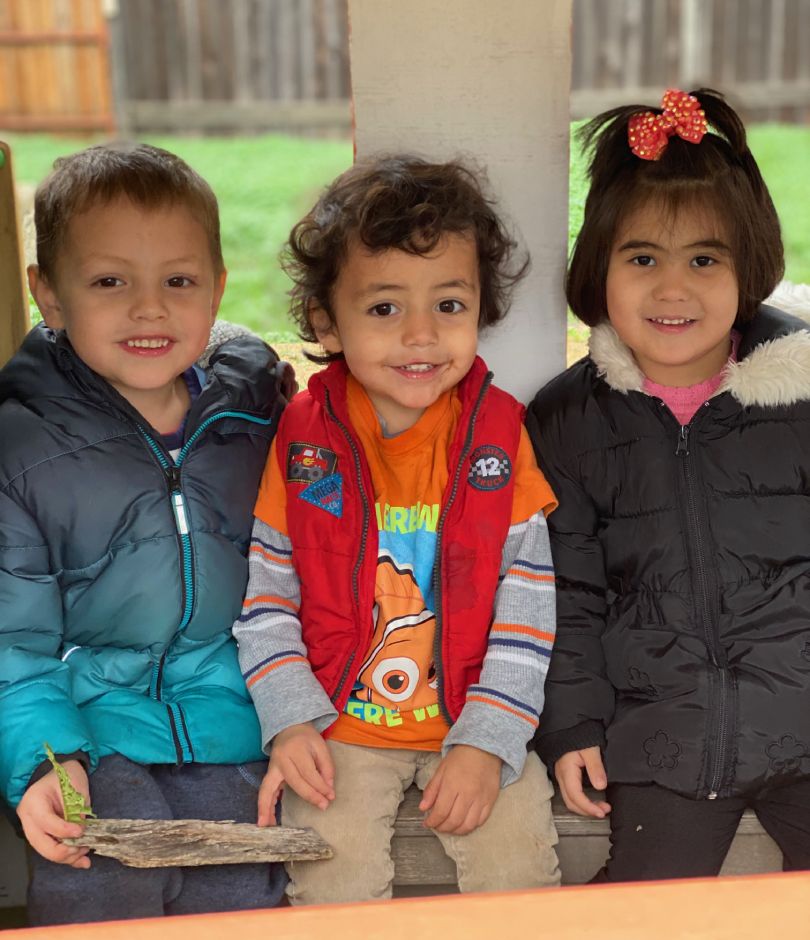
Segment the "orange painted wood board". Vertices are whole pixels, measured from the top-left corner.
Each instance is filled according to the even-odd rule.
[[[586,937],[604,940],[748,940],[785,936],[793,940],[810,940],[810,872],[743,877],[603,886],[583,886],[535,891],[455,896],[220,914],[6,931],[4,938],[19,934],[28,940],[215,940],[230,936],[245,940],[313,940],[355,940],[359,937],[411,940],[420,937],[442,940],[491,940],[498,937],[546,937],[552,940],[573,940]]]

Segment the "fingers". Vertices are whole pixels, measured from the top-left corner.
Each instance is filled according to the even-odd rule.
[[[314,760],[310,755],[310,760],[302,759],[295,760],[291,759],[286,762],[284,768],[284,777],[287,782],[301,798],[320,808],[325,810],[334,798],[334,790],[331,784],[323,777]]]
[[[304,724],[290,727],[275,737],[269,768],[277,775],[274,779],[276,785],[285,782],[303,799],[321,809],[326,809],[335,796],[334,785],[335,769],[328,747],[319,733],[310,724]]]
[[[315,747],[314,759],[316,768],[322,780],[327,788],[326,796],[330,799],[334,799],[334,787],[335,769],[331,754],[325,742],[320,738],[320,748],[316,742]]]
[[[258,808],[257,825],[261,827],[275,826],[276,822],[276,807],[283,788],[283,777],[277,768],[271,766],[265,775],[260,786],[258,796]]]
[[[602,758],[600,748],[589,748],[581,752],[587,774],[592,786],[596,789],[600,790],[604,790],[607,785],[607,776]]]
[[[563,799],[568,809],[580,815],[604,818],[606,814],[610,812],[610,805],[602,801],[593,802],[583,791],[582,770],[586,765],[585,752],[577,752],[568,753],[555,764],[555,772]],[[596,749],[596,758],[606,783],[601,757]],[[598,773],[598,768],[594,763],[594,771]]]
[[[90,860],[86,857],[89,851],[88,847],[70,846],[62,843],[61,839],[80,837],[83,831],[82,827],[74,823],[68,823],[59,817],[51,814],[43,820],[30,817],[20,817],[26,837],[33,849],[46,859],[58,864],[67,864],[77,868],[90,868]]]
[[[438,798],[433,810],[424,820],[424,825],[438,832],[457,835],[466,835],[472,832],[484,823],[490,816],[494,803],[486,802],[477,799],[469,800],[462,794],[449,795],[446,800]]]

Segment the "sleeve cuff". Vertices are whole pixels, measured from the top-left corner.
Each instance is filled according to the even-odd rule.
[[[90,772],[90,757],[84,751],[76,751],[68,754],[58,753],[54,755],[57,761],[62,764],[70,760],[75,760],[81,762],[88,773]],[[53,769],[50,761],[46,760],[41,762],[33,772],[26,786],[26,790],[45,776]]]
[[[251,692],[260,722],[263,750],[269,755],[273,738],[281,731],[292,725],[311,722],[320,733],[336,720],[338,713],[321,685],[308,666],[286,666],[283,675],[278,672],[274,678],[254,687]]]
[[[589,719],[573,727],[537,737],[535,741],[535,749],[550,773],[554,774],[554,766],[557,760],[565,754],[576,750],[580,750],[598,745],[604,754],[606,742],[605,730],[602,721]]]
[[[531,737],[531,727],[527,724],[525,729],[516,723],[521,719],[512,719],[507,716],[493,715],[494,709],[482,703],[467,702],[458,719],[445,738],[442,747],[442,752],[445,756],[450,748],[459,744],[469,745],[499,757],[503,763],[501,770],[501,788],[505,787],[519,779],[522,773],[526,758],[527,744]]]

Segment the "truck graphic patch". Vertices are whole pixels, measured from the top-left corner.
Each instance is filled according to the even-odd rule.
[[[337,458],[334,452],[325,448],[302,442],[292,442],[288,448],[286,467],[286,476],[287,482],[313,483],[334,473],[337,465]]]

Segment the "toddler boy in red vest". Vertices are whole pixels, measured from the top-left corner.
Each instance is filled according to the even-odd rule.
[[[281,790],[283,823],[316,829],[334,848],[333,860],[291,865],[288,894],[295,905],[389,897],[392,887],[391,834],[403,792],[414,782],[423,792],[420,808],[456,866],[462,892],[559,884],[549,778],[535,753],[526,754],[542,708],[544,680],[555,630],[554,579],[545,518],[557,502],[536,465],[522,422],[523,406],[497,387],[477,353],[478,331],[500,320],[527,265],[474,174],[459,163],[433,164],[411,157],[390,157],[359,164],[338,177],[291,233],[284,263],[293,281],[293,312],[303,339],[321,343],[325,367],[282,416],[261,485],[250,551],[250,577],[242,614],[234,627],[243,673],[256,705],[270,762],[259,796],[259,825],[271,825]]]

